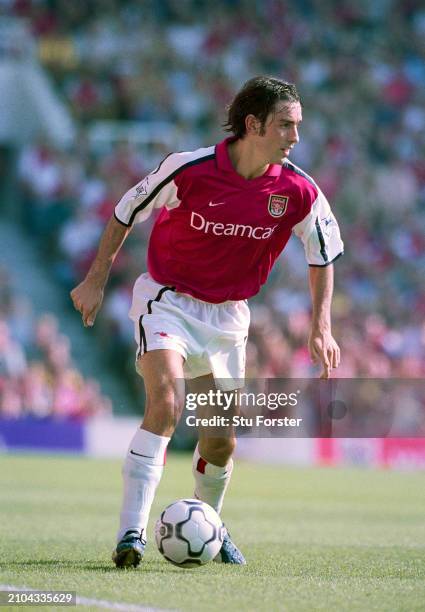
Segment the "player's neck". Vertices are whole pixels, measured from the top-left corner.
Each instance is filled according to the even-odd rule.
[[[235,171],[245,179],[253,179],[262,175],[267,171],[269,164],[264,162],[264,159],[259,159],[258,150],[253,147],[246,139],[239,139],[228,144],[228,153]]]

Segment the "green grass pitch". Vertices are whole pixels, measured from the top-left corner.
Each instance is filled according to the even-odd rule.
[[[222,516],[248,560],[247,567],[233,567],[211,564],[198,569],[182,570],[167,563],[156,551],[151,526],[163,507],[176,499],[192,495],[191,458],[186,455],[170,455],[151,516],[148,549],[143,564],[136,570],[116,570],[110,559],[116,532],[121,490],[120,462],[69,457],[3,455],[0,460],[0,583],[41,589],[76,590],[79,596],[123,603],[185,611],[331,611],[425,611],[425,473],[332,469],[274,467],[237,462]],[[101,610],[96,605],[89,610]]]

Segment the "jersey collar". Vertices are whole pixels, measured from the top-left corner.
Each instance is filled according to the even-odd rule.
[[[281,175],[282,167],[280,164],[270,164],[266,172],[261,176],[254,179],[246,179],[237,173],[230,159],[227,147],[229,143],[233,142],[237,139],[233,136],[225,139],[216,145],[216,162],[219,169],[225,172],[230,172],[234,174],[242,180],[250,183],[253,181],[260,180],[266,177],[277,177]]]

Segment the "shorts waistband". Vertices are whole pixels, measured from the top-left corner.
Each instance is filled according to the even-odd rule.
[[[157,281],[147,272],[146,274],[147,278],[162,288],[167,287],[173,291],[176,295],[180,295],[191,300],[210,306],[217,307],[232,305],[236,305],[242,303],[247,303],[247,300],[228,300],[223,302],[215,303],[206,301],[199,298],[195,297],[188,293],[179,291],[171,284],[162,284]]]
[[[199,302],[206,305],[214,307],[219,307],[229,305],[234,305],[245,302],[247,300],[228,300],[223,302],[215,303],[206,301],[199,298],[197,298],[187,293],[181,292],[180,292],[176,290],[175,293],[177,295],[181,295],[192,300],[196,302]]]

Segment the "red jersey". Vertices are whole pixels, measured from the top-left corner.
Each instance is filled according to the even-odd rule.
[[[228,138],[215,146],[199,149],[193,152],[172,153],[150,174],[125,194],[115,208],[115,218],[126,226],[146,220],[154,208],[162,209],[153,227],[148,248],[148,270],[153,279],[161,284],[175,287],[177,291],[211,303],[246,299],[256,294],[265,282],[275,261],[284,248],[293,232],[301,239],[304,245],[307,261],[310,266],[327,266],[343,253],[343,246],[337,222],[326,199],[314,181],[287,159],[282,165],[270,164],[265,174],[253,179],[245,179],[235,171],[227,151]]]

